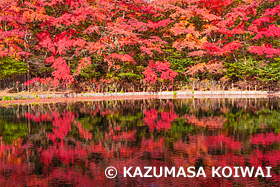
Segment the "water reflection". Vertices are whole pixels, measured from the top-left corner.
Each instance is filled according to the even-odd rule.
[[[46,186],[50,185],[67,186],[169,186],[193,185],[198,186],[235,186],[280,185],[280,110],[280,100],[276,98],[267,99],[185,99],[163,100],[134,100],[91,102],[79,102],[74,104],[64,103],[33,105],[14,105],[0,108],[0,157],[1,161],[0,170],[0,186]],[[106,179],[104,171],[107,166],[115,166],[121,173],[124,166],[174,166],[178,167],[203,166],[207,177],[191,178],[173,178],[169,177],[155,178],[123,178],[121,174],[114,179]],[[272,178],[211,178],[211,166],[250,166],[259,167],[272,166]]]

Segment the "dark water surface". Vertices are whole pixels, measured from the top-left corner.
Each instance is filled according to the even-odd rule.
[[[48,104],[30,105],[13,105],[0,107],[0,186],[194,186],[280,186],[280,98],[268,98],[266,99],[187,99],[129,100]],[[130,167],[158,166],[178,167],[203,166],[207,177],[179,177],[143,178],[139,177],[131,178],[123,178],[123,166]],[[271,177],[239,177],[220,178],[211,176],[211,167],[241,166],[246,167],[271,166]],[[119,172],[115,179],[107,179],[104,172],[108,166],[114,166]]]

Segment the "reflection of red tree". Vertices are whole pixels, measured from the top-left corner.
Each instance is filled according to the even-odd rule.
[[[0,185],[13,184],[13,186],[32,185],[37,186],[66,184],[76,186],[89,186],[93,184],[99,186],[112,185],[117,185],[117,181],[121,184],[131,185],[136,184],[147,186],[151,184],[160,185],[171,184],[175,186],[179,186],[183,184],[197,186],[201,185],[206,186],[210,184],[220,186],[225,185],[230,186],[234,184],[245,185],[249,184],[258,185],[264,184],[256,178],[232,178],[228,179],[211,177],[211,167],[226,166],[232,167],[237,166],[271,166],[275,168],[279,167],[280,159],[280,151],[277,147],[280,141],[279,134],[270,133],[264,134],[255,134],[250,136],[245,136],[245,140],[240,137],[237,142],[234,136],[230,136],[219,129],[215,130],[214,128],[222,128],[225,121],[224,117],[203,117],[200,119],[193,115],[185,116],[188,123],[191,123],[203,127],[207,126],[211,128],[203,134],[194,134],[190,133],[179,139],[174,138],[170,141],[170,134],[171,122],[175,120],[178,116],[172,108],[169,112],[158,111],[154,109],[144,111],[144,124],[149,126],[152,132],[156,129],[162,131],[154,133],[149,133],[142,136],[142,131],[138,132],[138,128],[134,126],[127,128],[122,124],[118,126],[114,124],[102,131],[105,135],[98,139],[93,139],[92,133],[88,130],[77,120],[74,120],[78,116],[71,112],[64,112],[61,114],[54,112],[43,114],[25,114],[26,118],[36,121],[52,121],[53,128],[51,132],[46,134],[49,140],[47,144],[42,143],[40,147],[32,149],[33,145],[20,139],[15,140],[12,145],[7,145],[3,142],[0,146],[0,157],[2,164],[0,167],[0,172],[4,177],[6,171],[12,171],[11,177],[6,177],[0,178]],[[152,178],[143,180],[143,178],[122,178],[122,171],[124,166],[168,166],[185,167],[198,165],[198,163],[203,165],[207,176],[206,178],[201,177],[197,178],[179,178],[163,177],[158,179]],[[42,165],[43,170],[49,177],[33,174],[33,163],[28,166],[26,161],[33,157],[35,149]],[[120,174],[116,180],[107,180],[104,174],[104,169],[110,165],[115,166],[118,170]],[[273,173],[273,177],[267,180],[275,182],[275,184],[279,184],[279,175]],[[75,134],[78,130],[80,138]],[[114,112],[114,110],[103,110],[107,111]],[[87,112],[92,115],[92,110]],[[271,149],[272,145],[277,148]]]
[[[48,133],[47,136],[49,139],[54,141],[57,138],[63,140],[67,135],[71,128],[71,125],[75,117],[75,115],[74,114],[70,112],[65,112],[67,113],[63,113],[62,117],[56,116],[54,116],[53,123],[54,128],[53,129],[53,133]]]
[[[150,151],[148,152],[158,150],[163,151],[164,147],[165,147],[164,144],[164,140],[165,139],[161,138],[160,139],[156,141],[153,139],[142,139],[141,146],[142,150],[145,151]]]
[[[144,122],[148,125],[149,125],[150,129],[151,133],[152,132],[155,126],[155,121],[158,117],[158,115],[157,110],[153,109],[149,109],[151,110],[145,111],[143,112],[145,116],[143,119]]]
[[[47,165],[51,163],[53,158],[55,157],[56,158],[60,161],[66,164],[73,163],[78,160],[85,160],[87,157],[88,153],[85,147],[81,145],[82,144],[78,142],[77,141],[76,146],[71,146],[67,145],[66,146],[64,142],[60,143],[59,143],[54,146],[49,146],[48,149],[42,150],[41,155],[41,160]]]
[[[257,144],[268,145],[272,144],[276,142],[280,142],[280,134],[271,133],[268,133],[264,134],[258,134],[251,136],[250,140],[252,144]]]
[[[224,136],[225,135],[219,135],[217,136],[208,136],[206,139],[206,144],[208,148],[211,148],[216,150],[219,149],[224,149],[239,150],[243,147],[242,146],[241,142],[232,140],[232,138]]]
[[[226,118],[222,117],[224,116],[218,117],[217,116],[211,117],[203,117],[200,119],[198,118],[194,115],[185,115],[186,122],[189,123],[202,127],[215,128],[222,128],[225,122],[226,122]]]
[[[162,112],[160,113],[161,117],[161,119],[158,119],[158,114],[156,110],[155,109],[151,109],[147,111],[145,111],[143,112],[145,116],[143,119],[143,120],[145,123],[145,124],[149,125],[151,133],[154,129],[161,130],[163,130],[161,129],[167,130],[171,128],[171,122],[178,118],[179,116],[171,110],[169,111],[171,112]]]
[[[59,113],[52,111],[51,112],[43,114],[37,114],[37,115],[30,113],[25,113],[25,117],[30,120],[32,120],[36,122],[40,122],[51,121],[54,119],[52,118],[57,118],[59,117]]]
[[[114,134],[111,135],[110,138],[116,142],[121,141],[135,141],[135,138],[136,130],[132,130],[134,131],[123,132],[119,132],[118,135]],[[106,135],[108,134],[106,134],[105,133],[105,137],[109,137],[107,136]]]
[[[88,131],[82,127],[82,124],[78,122],[79,123],[76,123],[77,126],[79,131],[80,137],[85,138],[83,139],[91,140],[92,138],[92,134]]]
[[[2,142],[2,137],[0,137],[1,144],[0,145],[0,171],[1,175],[0,180],[0,186],[21,186],[26,183],[27,179],[25,176],[32,173],[32,168],[29,167],[26,162],[31,153],[31,149],[29,149],[31,146],[28,141],[26,144],[23,144],[23,140],[19,138],[19,139],[14,140],[12,144],[10,145],[6,144],[3,140]]]

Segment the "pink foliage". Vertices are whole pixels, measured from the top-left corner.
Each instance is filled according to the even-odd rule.
[[[270,37],[279,37],[280,35],[280,27],[279,27],[275,25],[269,25],[269,26],[265,28],[258,31],[258,34],[252,39],[259,39],[263,37],[263,36]]]
[[[111,58],[115,58],[118,59],[123,62],[134,62],[134,61],[133,57],[127,54],[122,55],[120,54],[114,53],[110,55]]]
[[[70,72],[70,68],[66,62],[62,57],[59,57],[53,62],[52,67],[52,68],[56,69],[52,72],[52,75],[56,81],[60,80],[64,81],[61,83],[65,83],[70,84],[74,81],[73,77]]]
[[[227,70],[223,67],[223,63],[219,61],[211,60],[213,61],[209,61],[206,65],[206,63],[200,63],[196,65],[192,66],[190,66],[186,72],[187,75],[193,76],[199,73],[208,73],[213,75],[218,74],[222,74]]]
[[[85,57],[87,58],[82,58],[79,62],[77,70],[75,74],[75,75],[79,75],[80,74],[82,69],[85,68],[91,64],[91,58],[89,57]]]
[[[170,63],[166,61],[157,61],[155,64],[154,62],[150,60],[149,63],[149,67],[144,69],[143,73],[145,77],[144,82],[148,82],[152,84],[153,84],[157,81],[158,77],[157,75],[160,74],[160,78],[164,80],[169,80],[173,81],[174,79],[178,74],[178,73],[170,69]]]
[[[154,72],[152,68],[148,67],[149,68],[144,68],[144,69],[143,73],[145,77],[144,82],[148,82],[152,84],[154,84],[157,80],[157,76],[155,72]]]
[[[275,56],[276,55],[280,55],[280,49],[270,47],[270,45],[269,44],[265,45],[265,44],[262,46],[252,46],[249,50],[250,53],[255,53],[259,55],[266,55],[266,57],[271,57],[271,58]]]
[[[223,55],[227,53],[232,53],[233,50],[236,50],[240,48],[241,47],[241,43],[238,41],[233,41],[233,42],[226,44],[222,47],[218,44],[216,43],[212,43],[208,42],[204,43],[203,48],[204,49],[206,50],[208,54],[213,55]]]
[[[27,80],[24,84],[24,86],[33,85],[34,84],[34,80]]]

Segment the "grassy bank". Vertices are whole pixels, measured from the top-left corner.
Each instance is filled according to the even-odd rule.
[[[116,93],[44,93],[40,94],[22,93],[6,95],[0,94],[0,104],[7,103],[18,103],[18,102],[22,103],[29,102],[27,103],[42,102],[60,102],[74,100],[74,101],[93,100],[100,100],[123,99],[138,99],[169,98],[260,98],[269,97],[273,96],[280,97],[280,92],[256,91],[175,91],[171,92],[138,92]]]

